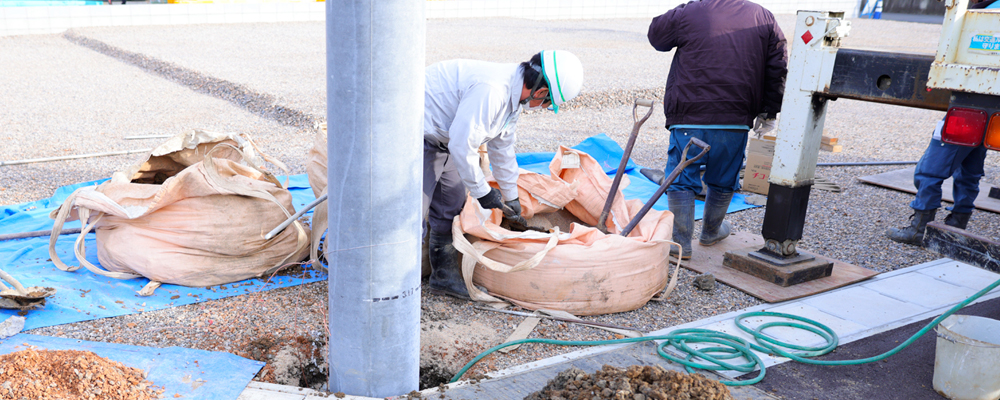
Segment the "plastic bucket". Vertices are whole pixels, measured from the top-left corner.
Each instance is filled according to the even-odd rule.
[[[933,388],[942,395],[953,400],[1000,400],[1000,335],[1000,321],[982,317],[962,315],[952,315],[941,322],[936,329],[937,335],[933,381]]]

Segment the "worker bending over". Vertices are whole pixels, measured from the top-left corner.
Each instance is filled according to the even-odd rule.
[[[551,108],[558,113],[558,107],[580,94],[583,79],[582,66],[578,58],[569,52],[557,50],[545,50],[533,56],[529,61],[518,64],[506,64],[469,60],[453,60],[436,63],[426,68],[424,137],[423,213],[429,227],[430,292],[469,300],[469,295],[462,276],[451,232],[452,220],[459,214],[467,198],[466,191],[485,209],[500,209],[518,216],[521,212],[517,189],[518,169],[515,156],[515,129],[520,111]],[[479,147],[485,142],[493,172],[500,189],[489,187],[479,166]]]
[[[663,107],[670,136],[665,174],[669,174],[681,161],[681,153],[691,138],[697,138],[712,146],[707,155],[684,170],[668,189],[668,206],[674,215],[673,240],[682,246],[681,259],[690,259],[692,252],[691,243],[694,220],[695,194],[702,190],[700,168],[703,163],[706,167],[703,179],[708,188],[700,240],[702,246],[711,246],[729,236],[731,228],[724,218],[737,185],[750,127],[759,135],[772,131],[781,106],[787,70],[786,40],[771,11],[751,2],[740,0],[701,0],[683,4],[653,19],[647,34],[650,43],[658,51],[675,51],[666,84]],[[677,250],[672,248],[671,255],[677,256]]]

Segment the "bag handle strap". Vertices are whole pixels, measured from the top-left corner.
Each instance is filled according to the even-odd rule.
[[[510,265],[491,259],[485,255],[486,252],[501,246],[499,243],[487,241],[479,241],[473,244],[466,239],[460,224],[460,216],[456,216],[453,222],[452,231],[454,247],[463,254],[462,271],[468,292],[473,300],[492,304],[507,303],[497,298],[489,295],[474,286],[472,280],[477,262],[492,270],[507,273],[528,270],[533,268],[540,264],[549,251],[557,246],[559,239],[559,227],[554,228],[546,245],[542,250],[516,265]]]
[[[49,255],[54,265],[62,271],[71,272],[78,270],[81,266],[69,266],[63,262],[55,250],[56,244],[66,220],[75,203],[76,197],[81,190],[88,189],[88,187],[80,187],[67,197],[59,208],[55,219],[53,228],[50,235],[49,248]],[[80,236],[83,236],[82,231]]]
[[[86,251],[85,236],[93,229],[103,216],[103,212],[97,212],[92,222],[90,217],[92,210],[76,205],[82,226],[81,231],[74,244],[74,253],[80,265],[72,267],[63,262],[55,250],[55,246],[65,221],[74,205],[77,197],[81,190],[94,190],[94,187],[84,187],[78,189],[71,194],[59,208],[50,238],[49,249],[49,255],[56,267],[63,271],[74,272],[82,266],[95,274],[118,279],[130,279],[142,276],[137,274],[107,271],[93,264],[86,260]]]
[[[673,274],[668,283],[663,291],[653,296],[650,300],[660,302],[665,301],[675,288],[678,282],[678,277],[681,264],[681,260],[678,256]],[[670,246],[676,246],[678,249],[678,254],[681,254],[681,246],[675,242],[667,240]],[[666,267],[669,275],[670,264],[669,255],[666,261]]]

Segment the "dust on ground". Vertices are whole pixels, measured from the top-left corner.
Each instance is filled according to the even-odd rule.
[[[446,303],[437,303],[424,307],[421,315],[420,356],[420,388],[433,387],[448,381],[459,372],[466,363],[487,349],[493,344],[504,340],[497,329],[477,321],[454,318],[454,314]]]

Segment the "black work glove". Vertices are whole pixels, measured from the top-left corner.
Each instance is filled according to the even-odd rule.
[[[514,199],[504,203],[509,209],[513,211],[512,215],[508,215],[508,217],[516,216],[520,216],[522,212],[521,206],[518,199]]]
[[[491,188],[489,192],[485,195],[477,199],[481,206],[486,209],[499,209],[503,210],[504,206],[502,202],[502,198],[501,194],[499,190],[495,188]]]

